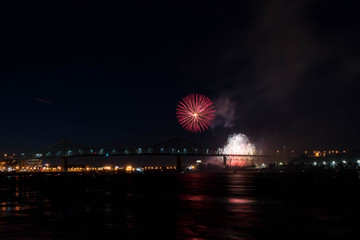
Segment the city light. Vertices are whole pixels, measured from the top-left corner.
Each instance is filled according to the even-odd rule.
[[[190,170],[194,170],[196,168],[192,165],[190,166],[188,166],[189,171]]]

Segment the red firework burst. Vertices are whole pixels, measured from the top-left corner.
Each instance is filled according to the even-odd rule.
[[[199,94],[189,94],[180,101],[177,108],[177,118],[179,122],[185,130],[192,132],[200,132],[206,130],[210,126],[211,126],[214,120],[215,116],[215,109],[211,100],[207,97],[203,95]]]

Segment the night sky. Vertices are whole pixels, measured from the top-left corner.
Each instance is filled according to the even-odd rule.
[[[1,119],[0,152],[33,152],[65,138],[80,144],[104,147],[127,147],[151,145],[179,136],[195,142],[213,147],[222,147],[230,133],[244,133],[264,152],[273,153],[283,145],[300,153],[306,150],[340,149],[359,150],[360,135],[359,120],[360,40],[359,1],[290,1],[284,0],[258,1],[119,1],[115,3],[88,1],[72,1],[71,6],[61,1],[26,1],[0,7],[1,34],[0,95]],[[206,132],[196,134],[184,131],[178,123],[176,117],[176,105],[183,97],[194,92],[205,94],[214,101],[217,111],[215,125]]]

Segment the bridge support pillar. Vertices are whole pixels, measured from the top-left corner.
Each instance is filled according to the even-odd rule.
[[[63,157],[63,171],[66,172],[68,171],[68,161],[67,157]]]
[[[177,171],[180,172],[182,171],[182,164],[181,155],[177,155],[177,162],[176,167],[177,165]]]
[[[227,156],[224,155],[223,158],[223,167],[226,168],[227,164]]]

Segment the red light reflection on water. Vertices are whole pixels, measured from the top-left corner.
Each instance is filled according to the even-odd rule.
[[[258,204],[253,194],[254,186],[254,179],[251,174],[241,173],[231,174],[226,173],[222,174],[190,174],[182,176],[182,182],[185,189],[180,196],[182,204],[182,210],[178,219],[177,227],[177,231],[180,237],[184,237],[184,239],[237,239],[245,237],[244,239],[253,238],[256,231],[261,225],[258,215]]]
[[[183,195],[182,198],[183,200],[194,201],[205,201],[205,196],[197,195]]]
[[[254,203],[254,201],[249,199],[237,198],[228,198],[229,203],[236,204],[250,204]]]

